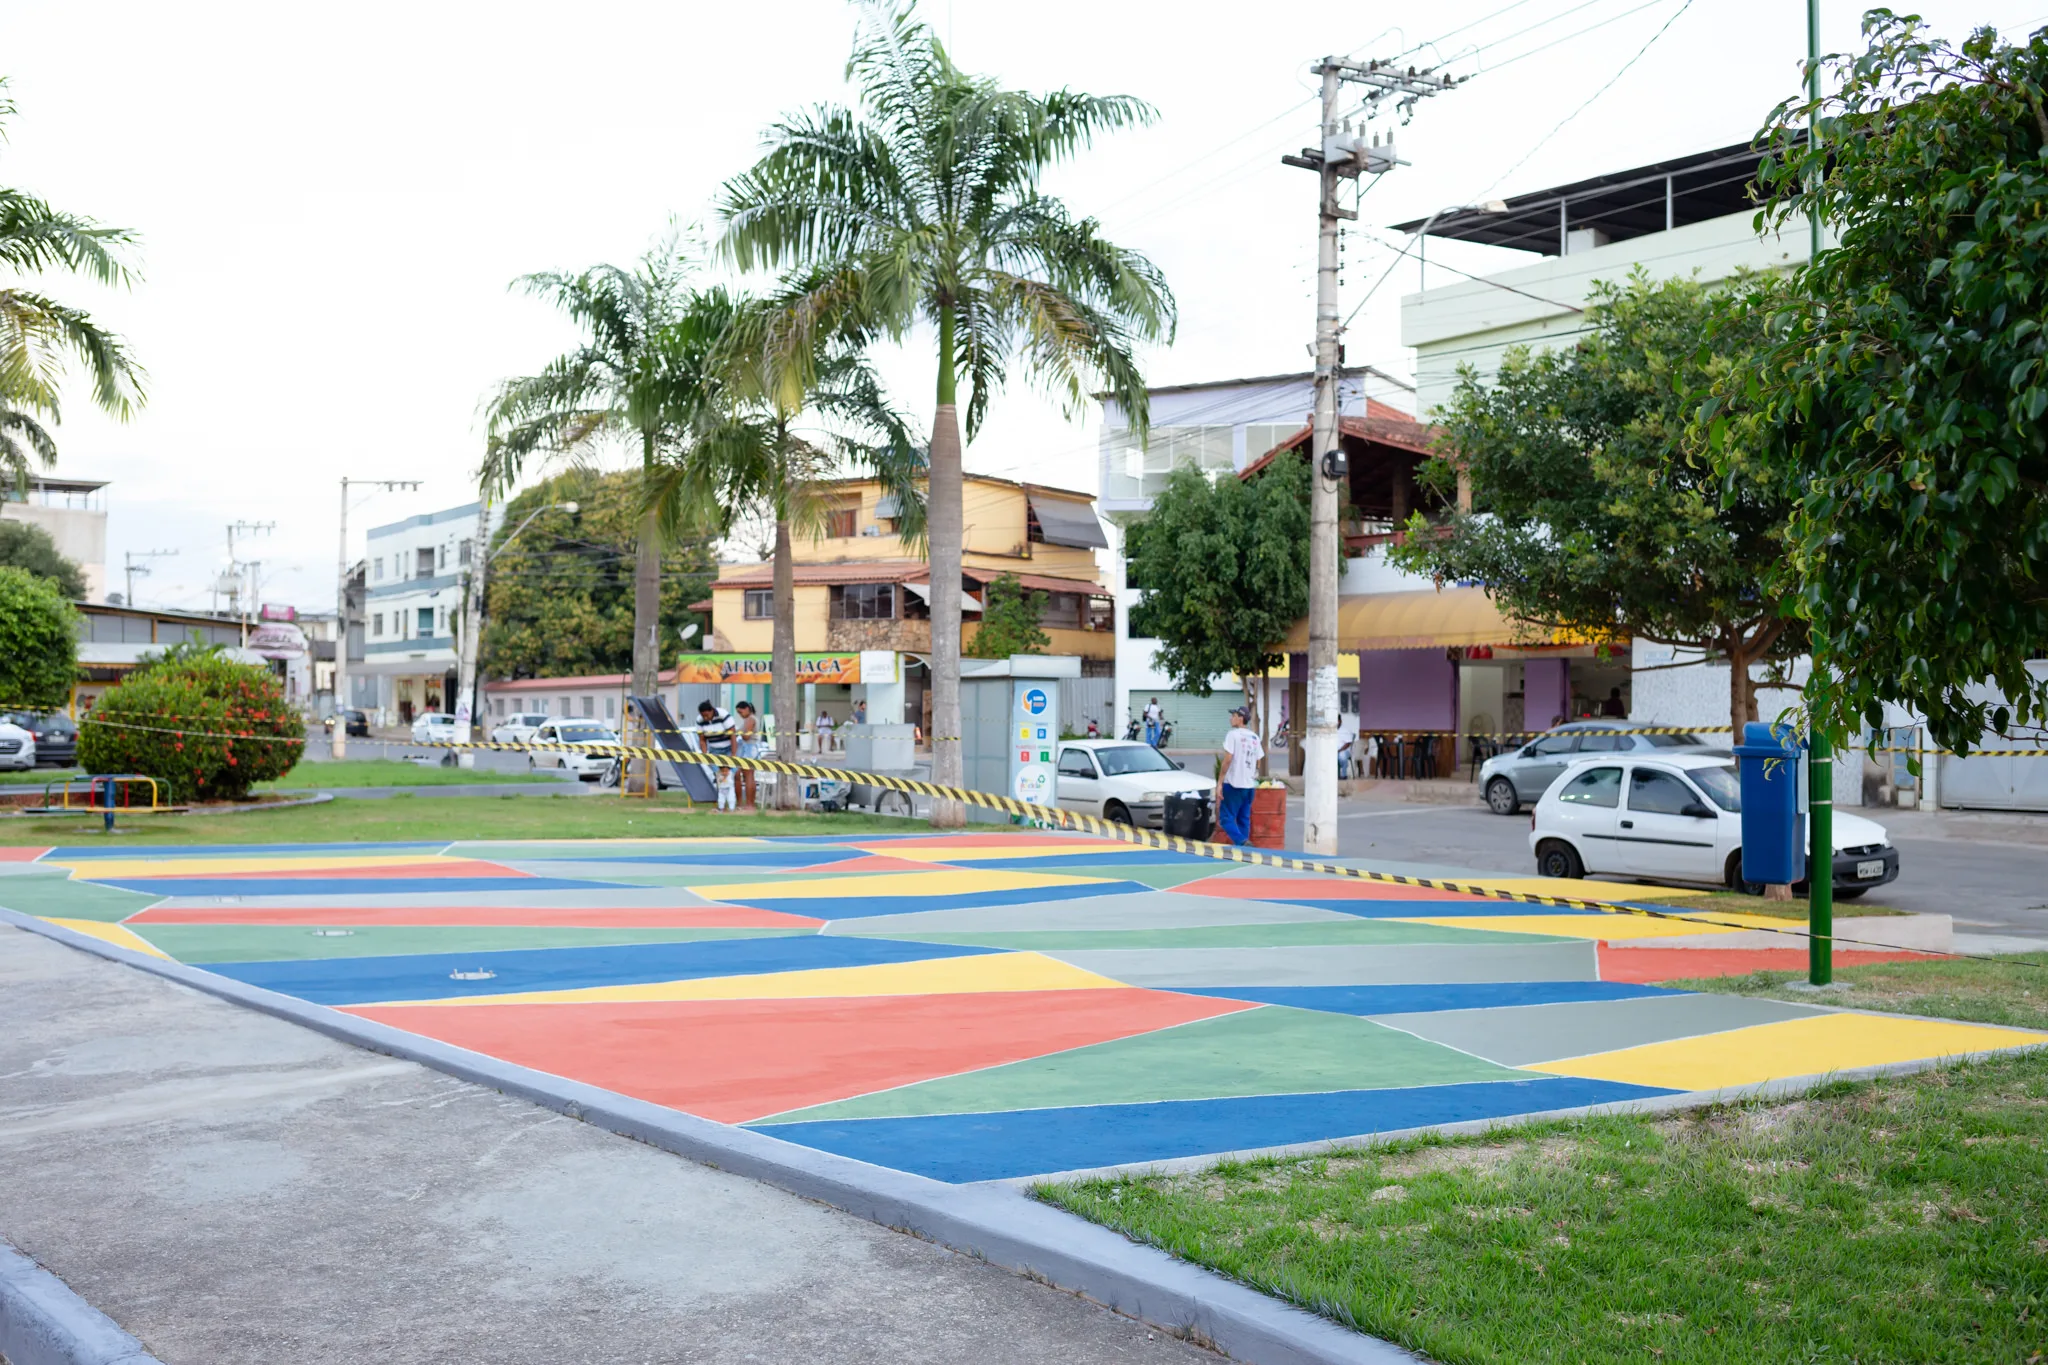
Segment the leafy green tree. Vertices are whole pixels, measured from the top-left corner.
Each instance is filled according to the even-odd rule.
[[[551,362],[538,374],[504,381],[488,405],[489,438],[480,477],[486,493],[502,493],[516,483],[530,457],[588,457],[608,444],[629,447],[643,477],[653,471],[659,452],[680,439],[702,397],[692,373],[677,370],[663,335],[690,299],[686,264],[672,242],[653,249],[632,271],[602,264],[575,275],[547,273],[524,276],[514,286],[554,304],[586,333],[581,345]],[[636,549],[631,670],[634,694],[651,695],[659,669],[661,529],[651,506],[642,512]]]
[[[1649,281],[1640,271],[1624,285],[1597,285],[1587,318],[1592,331],[1570,349],[1510,349],[1490,384],[1468,369],[1438,420],[1448,457],[1428,465],[1424,478],[1449,490],[1461,465],[1470,479],[1475,510],[1432,525],[1417,516],[1388,558],[1401,568],[1443,581],[1481,582],[1509,617],[1596,640],[1630,637],[1704,652],[1730,665],[1730,720],[1736,726],[1757,718],[1753,668],[1797,657],[1807,644],[1803,625],[1783,612],[1770,567],[1781,556],[1788,503],[1773,481],[1753,471],[1766,452],[1739,441],[1717,472],[1687,439],[1700,391],[1749,370],[1761,341],[1761,313],[1738,304],[1738,292],[1780,297],[1784,286],[1761,278],[1714,290],[1689,280]],[[1714,346],[1700,345],[1709,328],[1718,328]]]
[[[67,599],[82,600],[86,593],[85,579],[79,565],[61,554],[48,532],[38,525],[0,518],[0,565],[11,565],[52,580]]]
[[[1062,91],[1033,96],[963,72],[909,5],[879,12],[851,55],[847,73],[859,90],[860,111],[823,105],[772,125],[765,157],[724,189],[725,248],[741,267],[794,265],[815,270],[808,315],[824,321],[850,313],[897,337],[920,324],[931,327],[938,360],[929,485],[934,781],[956,785],[961,781],[959,685],[962,500],[960,389],[966,387],[966,435],[971,440],[1014,359],[1079,414],[1092,381],[1115,394],[1141,437],[1147,422],[1146,391],[1133,350],[1139,342],[1172,337],[1176,307],[1162,275],[1146,257],[1105,240],[1098,225],[1038,190],[1043,172],[1109,131],[1147,124],[1154,112],[1139,100]],[[934,803],[933,824],[958,825],[965,814],[954,802]]]
[[[1050,647],[1051,640],[1039,626],[1050,595],[1043,591],[1024,589],[1014,574],[1005,573],[985,585],[984,606],[979,627],[967,651],[970,657],[989,659],[1041,653]]]
[[[70,362],[82,363],[91,381],[94,402],[124,421],[144,400],[144,374],[120,338],[100,327],[88,312],[21,283],[0,284],[0,471],[20,487],[35,465],[53,466],[57,455],[55,443],[43,424],[60,420],[60,388]],[[0,268],[20,280],[62,270],[103,285],[128,286],[136,276],[121,254],[135,242],[132,233],[53,208],[49,203],[18,189],[0,188]],[[14,103],[0,93],[0,122],[16,114]]]
[[[53,580],[20,567],[0,565],[0,704],[32,710],[51,710],[67,705],[77,676],[76,647],[82,619]]]
[[[78,760],[88,773],[138,773],[159,779],[172,801],[245,799],[255,782],[274,780],[288,773],[304,752],[304,722],[285,696],[280,679],[268,669],[235,662],[214,646],[175,646],[105,692],[79,729]]]
[[[1307,612],[1310,528],[1308,468],[1305,459],[1290,457],[1277,460],[1251,481],[1226,476],[1213,482],[1193,468],[1175,470],[1145,517],[1125,532],[1129,581],[1144,594],[1132,617],[1133,631],[1160,640],[1153,660],[1179,690],[1207,697],[1213,676],[1228,674],[1238,677],[1257,726],[1256,693],[1250,681],[1284,660],[1273,648]]]
[[[572,470],[540,483],[513,498],[500,521],[485,582],[485,624],[480,641],[479,664],[482,674],[497,677],[569,676],[630,671],[633,659],[637,546],[643,517],[643,487],[639,473]],[[708,632],[708,619],[687,609],[705,596],[716,569],[708,540],[676,537],[663,540],[657,628],[662,649],[675,650],[681,629],[693,623]],[[540,514],[508,543],[505,537],[537,509],[573,501],[580,509],[573,515],[557,506]]]
[[[1749,376],[1702,412],[1720,446],[1759,420],[1782,434],[1771,466],[1791,505],[1778,589],[1812,632],[1816,674],[1807,701],[1835,723],[1881,723],[1886,699],[1919,708],[1937,740],[1962,748],[1992,729],[2048,717],[2048,684],[2026,671],[2048,637],[2048,357],[2048,29],[2017,46],[1981,28],[1958,49],[1927,36],[1918,18],[1874,9],[1864,19],[1865,51],[1826,58],[1824,81],[1838,93],[1779,106],[1761,135],[1771,150],[1760,177],[1773,196],[1759,225],[1803,232],[1805,214],[1817,211],[1839,242],[1799,272],[1797,294],[1758,302],[1777,330]],[[1970,689],[1988,679],[2010,700],[1998,706]],[[1804,140],[1808,115],[1818,117],[1818,146]]]
[[[925,449],[889,403],[855,336],[825,336],[806,330],[812,349],[785,347],[778,336],[801,301],[787,296],[755,299],[718,289],[700,293],[670,333],[680,364],[704,373],[707,399],[688,442],[656,474],[651,485],[666,526],[676,526],[715,507],[723,529],[751,514],[773,522],[771,693],[777,757],[795,761],[797,700],[793,536],[822,534],[826,520],[825,483],[855,468],[876,475],[898,497],[898,535],[912,544],[921,537]],[[777,804],[793,809],[801,802],[796,783],[777,784]]]

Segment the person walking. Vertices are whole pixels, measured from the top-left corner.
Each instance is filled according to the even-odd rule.
[[[736,704],[737,757],[756,760],[762,753],[762,730],[759,716],[751,702],[743,700]],[[755,771],[748,769],[735,772],[736,799],[739,803],[758,808],[758,790]]]
[[[1249,709],[1240,707],[1229,711],[1230,729],[1224,739],[1222,751],[1223,763],[1215,794],[1219,823],[1230,843],[1242,847],[1250,845],[1250,825],[1253,797],[1257,782],[1257,765],[1264,755],[1263,747],[1255,731],[1248,727]]]
[[[1147,744],[1157,749],[1160,741],[1160,729],[1163,718],[1163,711],[1158,698],[1154,697],[1143,711],[1146,739]]]

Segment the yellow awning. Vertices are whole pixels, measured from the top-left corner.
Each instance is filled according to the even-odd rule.
[[[1504,617],[1483,588],[1458,587],[1445,589],[1350,595],[1340,598],[1338,609],[1338,645],[1340,652],[1440,647],[1573,645],[1598,643],[1592,639]],[[1278,648],[1284,651],[1305,651],[1308,646],[1308,622],[1303,617]]]

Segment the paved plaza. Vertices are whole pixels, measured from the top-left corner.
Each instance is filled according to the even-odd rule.
[[[1739,930],[1230,863],[1066,833],[1026,832],[758,839],[0,850],[0,905],[126,947],[513,1063],[830,1153],[952,1183],[1003,1180],[1189,1158],[1685,1094],[2042,1043],[2035,1033],[1669,989],[1658,981],[1780,964],[1787,951],[1659,948],[1657,941]],[[1622,897],[1640,888],[1495,879],[1496,887]]]

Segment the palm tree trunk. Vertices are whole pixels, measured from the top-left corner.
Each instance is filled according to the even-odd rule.
[[[954,331],[950,310],[941,312],[938,396],[930,450],[927,503],[930,585],[933,782],[958,787],[963,779],[960,682],[961,636],[961,584],[963,521],[962,451],[955,398]],[[957,828],[965,825],[965,807],[956,801],[933,800],[930,823],[936,828]]]
[[[632,656],[632,695],[644,697],[653,696],[658,686],[659,652],[660,565],[661,553],[658,513],[650,511],[643,515],[638,533],[634,586],[634,634]]]
[[[779,760],[797,762],[798,693],[795,639],[793,554],[790,528],[784,508],[776,519],[773,567],[773,616],[770,707],[775,723],[775,754]],[[777,777],[775,806],[783,811],[801,808],[799,781],[785,774]]]

